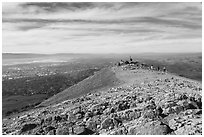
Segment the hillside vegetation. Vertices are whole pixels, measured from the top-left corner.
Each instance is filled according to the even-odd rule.
[[[39,106],[46,106],[55,104],[61,102],[65,100],[74,98],[79,97],[88,93],[95,92],[102,88],[106,88],[111,87],[120,83],[120,82],[116,77],[114,73],[110,69],[106,68],[100,71],[95,73],[95,75],[91,76],[80,82],[68,88],[54,96],[53,96],[40,104]]]

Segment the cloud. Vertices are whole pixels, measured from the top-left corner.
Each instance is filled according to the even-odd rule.
[[[200,3],[119,3],[110,2],[108,3],[84,3],[78,2],[76,3],[3,3],[2,19],[3,37],[3,52],[38,52],[42,53],[71,52],[90,52],[99,53],[114,52],[118,53],[125,52],[141,52],[150,51],[154,52],[158,51],[165,52],[173,52],[180,51],[187,52],[192,51],[196,52],[201,51],[202,24],[202,8]]]

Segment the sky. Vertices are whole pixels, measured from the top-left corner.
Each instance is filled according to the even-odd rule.
[[[79,2],[75,3],[41,3],[25,3],[3,2],[2,7],[2,52],[7,53],[43,53],[47,54],[56,53],[127,53],[160,52],[164,53],[168,52],[202,52],[202,7],[201,3],[183,3],[160,3],[156,2],[152,3],[137,3],[133,2],[125,3],[123,2],[119,3],[113,2],[103,3],[99,2],[95,3],[83,3]]]

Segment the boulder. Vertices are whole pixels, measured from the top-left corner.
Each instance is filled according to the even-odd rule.
[[[37,127],[32,130],[32,134],[35,135],[43,135],[47,133],[43,130],[43,128],[39,126],[40,127]]]
[[[79,114],[76,114],[76,119],[80,119],[84,117],[83,116],[81,113],[77,113]]]
[[[154,121],[146,123],[144,126],[139,125],[131,127],[128,130],[128,134],[131,135],[166,135],[171,133],[172,131],[168,125],[166,125],[159,121]]]
[[[44,119],[41,119],[40,125],[43,125],[45,121]]]
[[[177,130],[177,129],[179,126],[180,122],[177,122],[179,121],[175,119],[179,119],[179,117],[169,120],[169,124],[167,125],[169,125],[171,129],[176,130]]]
[[[83,132],[84,132],[85,128],[84,126],[77,126],[79,125],[76,126],[73,128],[74,134],[78,135],[79,134]]]
[[[101,129],[109,129],[107,128],[112,127],[113,129],[114,126],[113,119],[109,118],[106,118],[101,124]]]
[[[118,127],[122,125],[122,121],[121,120],[117,118],[113,118],[113,122],[114,126]]]
[[[81,107],[77,107],[73,112],[74,115],[80,113],[81,111]]]
[[[52,130],[48,132],[47,135],[56,135],[56,130]]]
[[[22,130],[21,128],[21,132],[25,132],[33,129],[37,127],[37,124],[33,123],[29,123],[31,124],[27,124],[23,125]]]
[[[51,126],[47,126],[49,127],[45,127],[44,130],[46,132],[48,132],[55,129],[55,127]]]
[[[179,101],[177,104],[181,106],[184,106],[182,107],[186,110],[187,109],[199,109],[199,108],[196,102],[188,100],[181,100],[183,101]]]
[[[57,122],[60,122],[62,119],[62,117],[58,115],[56,116],[54,116],[54,120]]]
[[[178,114],[179,113],[184,110],[184,107],[182,106],[175,106],[171,108],[175,111],[174,112]]]
[[[86,112],[84,117],[87,118],[93,117],[93,113],[89,111],[87,112]]]
[[[91,135],[95,133],[93,131],[89,129],[84,127],[85,126],[77,126],[79,125],[75,126],[73,130],[74,130],[74,134],[79,135]]]
[[[157,106],[155,111],[158,116],[161,116],[163,112],[163,109],[159,106]]]
[[[154,120],[154,119],[158,118],[158,116],[154,110],[150,109],[151,110],[147,110],[143,112],[143,117],[146,118]]]
[[[117,106],[117,111],[120,111],[125,110],[130,108],[130,104],[126,101],[120,101],[118,105]]]
[[[92,134],[96,133],[91,130],[87,128],[84,128],[82,132],[81,131],[76,135],[94,135]]]
[[[91,129],[89,130],[96,131],[97,130],[97,126],[96,122],[92,120],[88,120],[86,123],[86,128]]]
[[[174,109],[171,107],[167,107],[169,108],[163,109],[163,113],[164,115],[168,115],[174,113]]]
[[[137,107],[137,103],[135,102],[133,102],[130,104],[130,108],[133,108]]]
[[[111,135],[126,135],[128,131],[127,130],[126,128],[122,127],[121,128],[113,130],[110,134]]]
[[[60,127],[56,129],[56,135],[69,135],[70,134],[69,131],[70,130],[69,127],[65,127],[67,126],[64,127]]]
[[[147,102],[153,99],[153,97],[152,97],[148,95],[148,97],[147,95],[144,99],[145,102]]]
[[[46,118],[45,121],[45,122],[49,123],[52,122],[53,119],[52,116],[50,116]]]

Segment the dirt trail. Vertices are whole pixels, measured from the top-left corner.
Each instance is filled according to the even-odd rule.
[[[192,82],[198,86],[202,86],[202,83],[199,81],[194,80],[178,76],[174,75],[170,73],[164,73],[160,71],[157,71],[145,69],[140,69],[130,70],[125,68],[125,66],[121,67],[113,67],[112,70],[115,74],[117,79],[120,79],[118,80],[123,81],[122,86],[126,86],[134,84],[139,85],[146,82],[147,83],[153,81],[157,79],[165,79],[174,77],[175,78]]]

